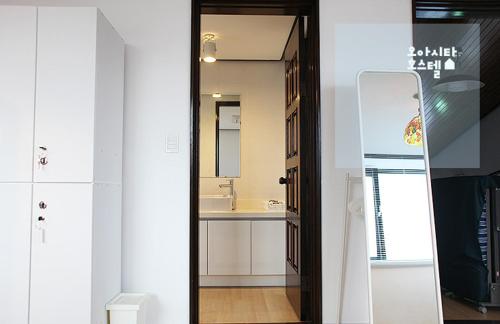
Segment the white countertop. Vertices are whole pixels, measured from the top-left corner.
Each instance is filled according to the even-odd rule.
[[[200,211],[199,216],[200,220],[213,220],[236,219],[241,219],[245,220],[252,219],[285,219],[286,211],[282,210],[251,209],[237,209],[230,211]]]

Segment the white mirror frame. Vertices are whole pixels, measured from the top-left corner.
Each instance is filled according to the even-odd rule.
[[[435,283],[437,308],[438,314],[438,323],[443,324],[443,317],[439,270],[436,236],[433,207],[433,202],[430,171],[429,156],[427,142],[427,136],[425,116],[423,109],[422,91],[422,83],[420,75],[414,71],[402,70],[376,70],[366,69],[358,72],[357,77],[358,114],[359,118],[360,141],[362,164],[363,192],[363,197],[366,189],[366,183],[364,157],[364,147],[362,123],[362,113],[360,89],[360,78],[363,73],[390,73],[394,74],[399,73],[412,74],[416,79],[418,90],[419,112],[422,121],[423,135],[423,140],[424,160],[426,171],[426,178],[428,194],[431,233],[433,256],[434,277]],[[371,262],[369,253],[367,253],[368,294],[369,302],[369,323],[374,324],[373,319],[373,302],[372,293],[371,270]],[[365,221],[366,244],[368,249],[369,244],[368,239],[368,223]]]

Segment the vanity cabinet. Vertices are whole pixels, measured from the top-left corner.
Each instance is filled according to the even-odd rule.
[[[260,221],[252,221],[252,253],[251,257],[252,261],[252,275],[281,275],[285,274],[285,256],[286,252],[285,243],[285,222],[280,220],[272,220],[268,221],[262,220]]]
[[[206,221],[200,221],[199,224],[199,275],[207,275],[208,273],[208,222]]]
[[[268,219],[263,218],[261,213],[253,216],[238,216],[228,219],[216,218],[199,220],[199,273],[201,286],[284,286],[286,270],[285,253],[285,220],[275,217]]]
[[[251,221],[244,221],[235,220],[233,221],[208,221],[208,275],[251,275]]]

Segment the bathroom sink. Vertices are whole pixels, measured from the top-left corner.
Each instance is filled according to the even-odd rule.
[[[232,211],[232,203],[233,197],[229,195],[201,195],[199,202],[199,211]]]

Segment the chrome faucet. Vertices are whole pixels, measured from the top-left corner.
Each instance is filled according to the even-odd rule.
[[[232,208],[233,210],[236,209],[236,197],[234,187],[234,179],[229,179],[227,184],[219,184],[219,188],[228,188],[230,189],[230,193],[229,193],[232,198]]]
[[[219,188],[230,188],[230,195],[233,196],[234,196],[234,179],[229,179],[227,184],[219,184]]]

